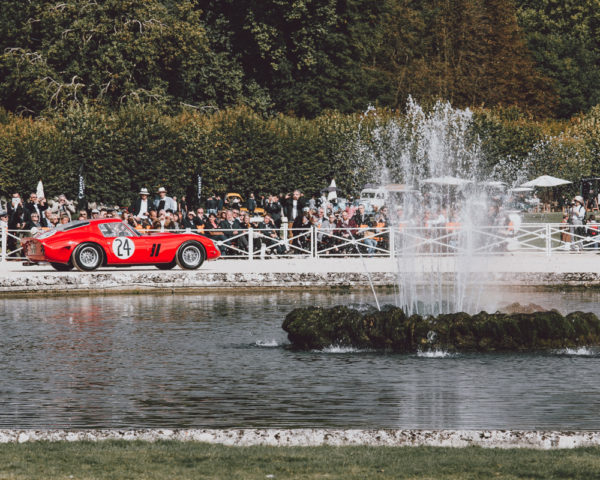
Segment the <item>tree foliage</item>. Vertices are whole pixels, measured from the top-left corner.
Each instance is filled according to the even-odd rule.
[[[132,101],[169,105],[189,102],[197,106],[221,106],[237,102],[242,92],[241,71],[228,52],[220,51],[208,35],[193,1],[177,2],[170,7],[160,1],[112,0],[97,2],[90,0],[68,0],[59,4],[53,1],[38,0],[29,2],[12,2],[11,8],[2,11],[0,26],[0,96],[6,108],[15,111],[22,109],[36,113],[48,108],[61,107],[87,99],[93,102],[115,106]]]
[[[526,34],[527,42],[539,68],[547,77],[553,80],[558,95],[557,116],[568,117],[580,112],[584,112],[600,102],[600,2],[593,0],[567,0],[558,2],[553,0],[517,0],[519,22]]]
[[[363,111],[370,105],[403,109],[409,95],[428,105],[442,98],[457,106],[515,106],[538,115],[558,114],[564,116],[589,108],[598,102],[598,31],[600,6],[593,0],[554,2],[544,0],[486,0],[182,0],[116,0],[14,1],[5,1],[0,12],[0,104],[10,111],[38,115],[84,102],[116,108],[131,102],[154,104],[176,114],[182,108],[211,109],[245,105],[262,114],[286,113],[311,119],[330,109],[346,113]]]

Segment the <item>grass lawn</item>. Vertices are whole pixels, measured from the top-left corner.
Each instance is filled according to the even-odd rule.
[[[461,449],[423,447],[232,447],[191,442],[163,441],[154,443],[118,441],[95,442],[38,442],[0,445],[0,479],[245,479],[399,479],[577,479],[588,480],[600,478],[600,448],[543,451],[520,449],[504,450],[473,447]]]
[[[561,223],[563,216],[562,212],[553,212],[551,213],[524,213],[522,216],[523,223]]]

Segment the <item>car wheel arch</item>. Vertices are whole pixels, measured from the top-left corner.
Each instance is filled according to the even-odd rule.
[[[76,268],[81,271],[90,271],[94,270],[99,267],[107,265],[107,255],[103,247],[99,243],[92,241],[86,241],[78,244],[74,247],[71,256],[71,261]],[[80,266],[77,260],[77,257],[81,249],[87,246],[90,246],[95,248],[100,256],[100,260],[97,266],[91,268],[87,268]]]
[[[175,259],[180,268],[185,269],[197,269],[203,264],[207,257],[207,253],[206,248],[201,241],[195,239],[193,240],[187,240],[181,243],[176,252]],[[186,251],[189,253],[194,251],[195,249],[199,255],[199,258],[194,258],[194,255],[186,255]]]

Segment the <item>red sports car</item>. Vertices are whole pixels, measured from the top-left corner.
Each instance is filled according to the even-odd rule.
[[[49,262],[56,270],[67,271],[74,267],[82,271],[91,271],[101,266],[154,265],[160,269],[166,270],[178,265],[182,268],[193,269],[200,267],[205,260],[214,260],[220,256],[220,252],[211,239],[200,235],[188,233],[160,233],[142,234],[119,219],[101,219],[99,220],[80,220],[60,225],[53,229],[33,237],[22,239],[23,250],[28,259],[33,262]]]

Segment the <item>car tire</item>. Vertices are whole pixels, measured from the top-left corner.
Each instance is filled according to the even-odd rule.
[[[91,243],[83,243],[78,245],[74,251],[72,257],[72,262],[75,267],[76,268],[81,271],[92,271],[98,268],[102,264],[103,258],[103,251],[98,245]]]
[[[71,261],[67,264],[57,263],[51,262],[50,264],[55,270],[60,271],[69,271],[73,269],[74,267]]]
[[[206,256],[204,248],[200,242],[194,241],[187,241],[181,245],[177,251],[176,258],[177,264],[183,269],[198,269],[202,264]]]
[[[163,270],[169,270],[175,267],[177,263],[176,262],[174,259],[172,262],[165,264],[157,264],[155,265],[158,269]]]

